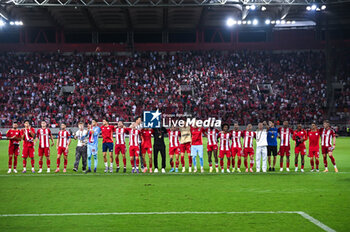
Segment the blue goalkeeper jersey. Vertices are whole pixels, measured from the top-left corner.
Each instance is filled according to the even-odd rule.
[[[96,126],[93,129],[94,132],[92,136],[90,133],[91,133],[89,130],[89,134],[88,145],[96,147],[98,146],[98,139],[99,135],[101,132],[101,131],[100,127]]]
[[[277,139],[278,131],[276,127],[272,127],[274,128],[270,128],[268,129],[267,140],[269,146],[277,146]]]

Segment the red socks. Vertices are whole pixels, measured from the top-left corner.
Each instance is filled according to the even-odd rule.
[[[31,165],[33,169],[35,164],[35,163],[34,159],[35,158],[31,159]]]
[[[289,169],[290,164],[288,161],[286,164],[287,169],[288,167]]]
[[[170,162],[171,167],[174,168],[174,163],[172,159]]]
[[[314,169],[314,161],[312,157],[310,160],[311,169]]]
[[[327,168],[328,166],[327,157],[324,157],[323,159],[324,163],[324,167]]]
[[[124,158],[123,156],[123,162],[125,168],[126,166],[126,157]]]
[[[116,166],[119,167],[119,156],[116,156],[115,158]]]
[[[250,160],[250,168],[253,168],[254,164],[254,160]]]
[[[41,160],[39,160],[39,169],[42,169],[43,161]]]
[[[183,168],[185,165],[185,160],[184,156],[181,156],[181,164]]]
[[[179,161],[177,159],[176,164],[176,168],[180,167],[179,166]]]
[[[320,160],[316,159],[316,169],[319,169],[319,161]]]
[[[25,159],[23,159],[23,168],[27,168],[26,167],[27,160]]]
[[[245,167],[248,168],[248,162],[245,158],[244,163]]]
[[[224,160],[222,159],[220,159],[220,165],[223,170],[224,168]]]
[[[187,157],[189,158],[189,167],[192,167],[192,157],[191,156]]]
[[[61,167],[60,166],[60,158],[57,158],[57,168]]]
[[[68,160],[66,158],[64,161],[64,169],[68,168],[67,167]]]
[[[149,167],[152,168],[152,158],[150,158],[149,161]]]
[[[47,168],[50,168],[50,162],[51,164],[50,160],[47,159],[46,161],[47,165]]]
[[[8,164],[10,170],[12,167],[12,156],[9,156],[9,159]]]
[[[335,159],[333,155],[331,156],[330,157],[331,161],[333,165],[336,165]]]
[[[280,162],[280,168],[283,168],[283,162]]]
[[[135,163],[133,159],[130,159],[131,166],[134,168],[135,167],[134,163]]]
[[[233,157],[232,162],[232,168],[235,168],[235,159]]]
[[[241,165],[241,159],[239,159],[237,165],[239,169]]]
[[[227,169],[230,169],[231,164],[231,160],[228,159],[227,162]]]
[[[14,164],[13,165],[15,170],[17,167],[17,158],[18,158],[15,154],[14,159]]]
[[[136,167],[139,167],[139,159],[136,159]]]

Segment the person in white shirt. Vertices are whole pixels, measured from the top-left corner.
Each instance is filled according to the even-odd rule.
[[[260,172],[261,162],[261,158],[262,160],[262,171],[265,172],[266,172],[267,168],[267,145],[268,145],[267,141],[267,137],[266,122],[264,122],[258,124],[258,128],[256,132],[256,172]]]
[[[78,168],[79,164],[81,158],[82,160],[82,169],[85,173],[86,169],[87,163],[87,147],[88,135],[87,137],[88,132],[85,128],[84,130],[84,124],[83,122],[79,122],[78,126],[79,128],[79,130],[75,133],[74,138],[78,140],[76,150],[76,157],[74,165],[73,171],[78,171]]]

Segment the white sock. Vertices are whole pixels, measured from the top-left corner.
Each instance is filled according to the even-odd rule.
[[[26,168],[23,168],[24,171],[26,171]]]
[[[136,169],[139,169],[139,167],[136,167]]]
[[[113,163],[110,163],[110,167],[113,167]]]
[[[105,167],[108,167],[108,162],[103,163],[105,164]]]
[[[336,168],[336,165],[334,165],[334,168]]]

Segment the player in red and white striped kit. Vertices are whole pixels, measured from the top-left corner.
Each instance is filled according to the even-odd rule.
[[[338,169],[337,169],[335,160],[333,154],[333,150],[335,149],[336,137],[334,130],[330,127],[330,123],[328,121],[324,121],[323,124],[323,128],[320,129],[321,139],[321,146],[324,163],[325,168],[324,172],[328,172],[327,155],[329,156],[334,167],[335,172],[338,172]]]
[[[227,130],[229,130],[229,125],[227,124],[223,124],[222,129],[222,130],[218,135],[219,140],[220,138],[220,143],[219,147],[220,151],[219,156],[220,160],[221,172],[224,173],[224,158],[226,155],[227,161],[227,173],[230,173],[231,159],[231,147],[230,143],[231,137],[231,133]]]
[[[280,158],[280,171],[283,171],[283,157],[286,156],[286,169],[289,173],[290,159],[290,141],[293,134],[293,130],[292,129],[288,127],[288,121],[284,121],[283,123],[283,127],[279,128],[278,131],[278,136],[280,139],[280,148],[279,152]]]
[[[35,169],[34,168],[35,164],[34,157],[34,149],[35,145],[34,144],[35,130],[33,127],[32,129],[30,123],[27,119],[24,123],[25,128],[21,130],[20,135],[22,136],[23,142],[22,159],[23,157],[23,169],[22,173],[26,173],[26,165],[28,156],[31,159],[32,173],[35,173]]]
[[[168,129],[169,145],[169,152],[171,169],[170,172],[178,172],[179,162],[179,158],[180,150],[179,145],[180,147],[179,139],[181,135],[180,131],[174,127],[171,127],[171,129]],[[173,160],[174,154],[176,160],[175,167],[176,167],[174,171],[174,162]]]
[[[241,172],[240,168],[241,164],[242,146],[241,141],[242,136],[243,138],[243,132],[239,130],[239,125],[238,123],[234,123],[234,128],[232,132],[231,131],[232,144],[231,148],[232,162],[232,172],[236,171],[235,170],[235,157],[238,156],[237,167],[237,171],[240,172]]]
[[[51,141],[51,146],[54,146],[54,142],[53,137],[49,128],[47,128],[47,123],[44,121],[42,121],[41,124],[41,128],[39,129],[38,130],[36,134],[36,143],[39,139],[39,146],[38,150],[39,160],[39,169],[38,173],[42,173],[43,159],[44,154],[46,158],[47,168],[47,173],[51,172],[50,171],[50,139]]]
[[[243,145],[244,149],[243,150],[244,164],[246,168],[246,172],[251,171],[249,172],[253,172],[254,160],[254,154],[253,141],[255,137],[256,139],[256,133],[252,131],[252,125],[250,124],[248,124],[246,129],[243,133]],[[248,171],[248,155],[250,159],[250,168]]]
[[[207,137],[207,149],[209,166],[209,170],[210,174],[213,170],[212,163],[212,155],[214,155],[216,172],[220,171],[218,169],[218,146],[217,141],[218,137],[217,136],[219,132],[220,131],[214,128],[215,127],[205,128],[205,133]]]
[[[116,172],[119,172],[120,168],[119,163],[119,156],[120,152],[122,154],[124,167],[123,172],[126,173],[126,154],[125,135],[127,132],[127,131],[122,121],[120,121],[119,120],[118,125],[115,129],[115,153],[116,157],[115,160],[117,168],[116,167]]]
[[[58,134],[57,142],[56,146],[57,150],[57,168],[55,172],[56,173],[57,173],[61,170],[59,169],[60,165],[60,160],[62,153],[64,157],[64,168],[63,172],[65,173],[66,171],[68,160],[67,155],[68,157],[68,148],[71,142],[70,134],[66,129],[66,125],[65,123],[61,123],[61,129]]]
[[[146,154],[148,154],[149,164],[149,172],[152,173],[152,141],[153,129],[149,128],[143,128],[140,130],[141,142],[141,152],[143,163],[143,172],[146,173],[147,171]]]
[[[129,135],[129,148],[130,160],[132,168],[132,173],[134,173],[136,168],[136,172],[139,173],[139,158],[140,148],[139,144],[140,134],[140,130],[136,129],[136,124],[134,123],[128,128],[126,128],[127,131]],[[136,163],[136,167],[135,168],[135,163]],[[136,162],[134,162],[134,158],[135,160]]]

